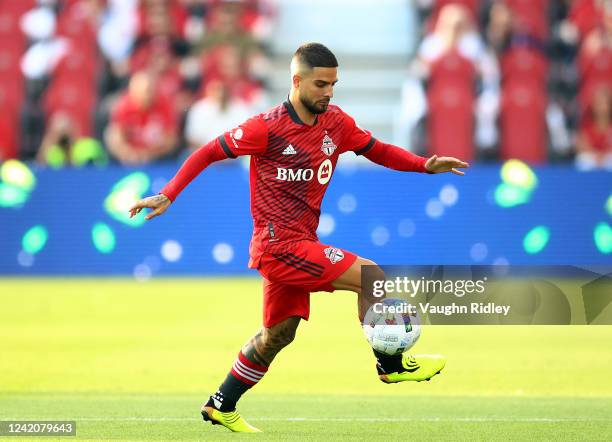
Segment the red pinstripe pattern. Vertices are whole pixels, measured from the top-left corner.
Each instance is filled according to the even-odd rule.
[[[312,127],[294,122],[285,105],[280,105],[262,116],[268,127],[268,148],[265,154],[251,157],[251,207],[256,226],[268,226],[271,221],[275,227],[284,228],[283,234],[316,239],[316,231],[319,220],[321,203],[329,182],[321,185],[317,176],[320,165],[327,159],[331,160],[333,173],[340,153],[340,145],[347,136],[345,118],[337,108],[331,106],[326,113],[318,115],[317,123]],[[277,179],[278,168],[298,170],[312,170],[312,180],[286,181]],[[322,141],[326,134],[330,136],[338,148],[330,157],[321,151]],[[282,155],[283,151],[290,143],[296,151],[296,155]],[[350,148],[363,146],[346,146]]]

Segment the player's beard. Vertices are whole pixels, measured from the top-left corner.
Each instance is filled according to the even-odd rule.
[[[300,96],[300,101],[307,110],[313,114],[319,114],[324,113],[327,109],[329,104],[329,100],[325,100],[325,99],[314,102],[309,101],[301,97]]]

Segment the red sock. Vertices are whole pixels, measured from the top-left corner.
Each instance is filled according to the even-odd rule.
[[[237,359],[235,360],[230,373],[239,380],[251,386],[252,386],[258,383],[268,370],[267,366],[260,365],[253,362],[246,358],[241,351],[238,355]]]
[[[242,352],[240,352],[225,380],[216,393],[211,396],[206,405],[215,407],[221,411],[234,411],[237,402],[246,391],[259,382],[267,371],[269,367],[261,365],[255,363],[246,358]]]

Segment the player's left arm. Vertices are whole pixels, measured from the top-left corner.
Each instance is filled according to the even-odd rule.
[[[450,157],[438,157],[437,155],[427,158],[415,155],[402,148],[382,142],[374,138],[370,132],[359,127],[351,117],[343,113],[345,132],[346,135],[343,140],[344,146],[349,146],[358,155],[363,155],[371,161],[375,163],[394,170],[415,172],[432,173],[430,174],[449,172],[459,175],[464,175],[464,173],[458,169],[469,167],[469,164],[456,158]]]
[[[453,157],[441,157],[434,155],[429,158],[422,157],[411,153],[402,148],[373,139],[373,143],[370,149],[362,153],[366,158],[375,163],[394,170],[402,171],[423,172],[432,174],[450,172],[459,175],[465,175],[460,169],[469,167],[468,163]]]

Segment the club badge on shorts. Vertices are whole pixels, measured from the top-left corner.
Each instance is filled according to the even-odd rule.
[[[324,249],[325,256],[330,260],[332,264],[334,264],[340,261],[344,258],[344,254],[341,249],[330,247]]]

